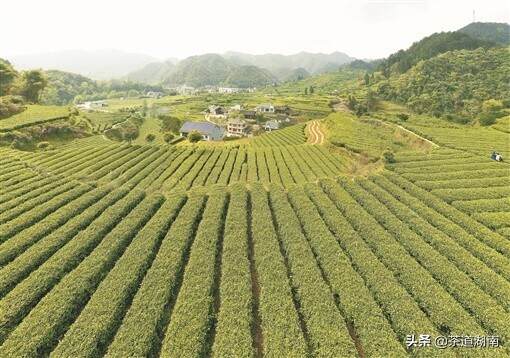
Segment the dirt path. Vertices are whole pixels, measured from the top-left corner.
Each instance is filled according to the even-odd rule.
[[[428,139],[423,137],[420,135],[400,125],[397,125],[397,127],[403,130],[416,136],[432,145],[434,147],[439,147],[439,145]]]
[[[313,121],[309,123],[308,128],[309,134],[308,143],[313,144],[322,144],[324,140],[324,135],[320,128],[320,125],[318,121]]]

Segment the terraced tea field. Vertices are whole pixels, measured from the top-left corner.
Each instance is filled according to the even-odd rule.
[[[346,177],[347,159],[324,145],[307,144],[303,124],[263,135],[244,145],[204,146],[132,145],[111,143],[98,136],[79,140],[49,152],[25,152],[0,147],[0,357],[155,357],[254,357],[304,357],[509,356],[510,331],[510,165],[496,162],[469,150],[442,147],[419,152],[406,150],[407,142],[383,172],[366,177]],[[357,135],[364,124],[329,123],[329,139],[336,125],[346,130],[333,132],[337,140],[376,156],[389,143],[397,148],[400,139],[390,127]],[[441,336],[498,336],[502,347],[481,349],[407,347],[407,335]],[[378,134],[383,139],[370,148],[363,146]]]

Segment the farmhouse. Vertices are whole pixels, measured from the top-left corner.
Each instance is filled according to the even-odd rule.
[[[251,111],[245,110],[247,111],[242,111],[242,113],[245,119],[256,119],[256,113],[257,115],[256,111]]]
[[[163,92],[157,91],[150,91],[146,93],[146,97],[151,98],[160,98],[164,96]]]
[[[267,121],[264,125],[264,128],[265,130],[270,132],[274,130],[278,130],[280,127],[280,123],[276,120],[269,120],[271,121]]]
[[[275,108],[273,105],[269,104],[262,104],[256,107],[256,111],[259,113],[273,113],[275,112]]]
[[[227,124],[227,135],[230,136],[245,136],[247,132],[247,125],[245,120],[237,118],[233,118],[235,119],[230,119]]]
[[[280,114],[290,115],[291,113],[291,108],[289,106],[285,105],[283,106],[275,106],[274,108],[274,112]]]
[[[206,119],[226,119],[228,114],[224,107],[220,106],[212,105],[205,110],[206,115],[205,116]]]
[[[179,131],[182,138],[183,137],[187,137],[189,133],[195,131],[201,134],[203,139],[207,141],[215,141],[222,140],[224,136],[224,129],[221,127],[213,123],[201,121],[198,122],[186,121],[183,125]]]

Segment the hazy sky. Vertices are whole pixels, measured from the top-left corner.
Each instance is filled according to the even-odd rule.
[[[74,49],[92,50],[113,49],[143,53],[160,58],[175,57],[181,58],[191,55],[213,52],[240,51],[256,54],[267,53],[326,52],[341,51],[358,58],[376,58],[385,56],[401,48],[405,48],[415,41],[434,32],[455,30],[471,22],[475,9],[477,21],[510,22],[509,1],[501,0],[357,0],[210,0],[206,1],[190,0],[139,0],[17,0],[2,1],[0,19],[0,57],[23,54]]]

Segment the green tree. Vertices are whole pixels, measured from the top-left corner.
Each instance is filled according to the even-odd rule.
[[[191,143],[195,143],[201,140],[202,139],[202,135],[198,132],[197,131],[193,131],[188,134],[188,139]]]
[[[369,72],[365,72],[364,78],[364,82],[367,87],[370,83],[370,77],[368,73]]]
[[[0,96],[4,96],[4,95],[8,94],[11,87],[18,74],[17,73],[9,62],[4,60],[0,59]]]
[[[156,138],[157,137],[153,134],[151,133],[147,135],[145,139],[146,139],[146,141],[150,143],[154,141]]]
[[[306,87],[304,91],[304,94],[307,95],[308,95],[308,87]]]
[[[164,141],[168,144],[175,138],[174,134],[167,132],[168,133],[164,133],[163,138]]]
[[[17,92],[21,95],[29,102],[34,103],[38,103],[42,92],[46,86],[48,82],[45,76],[42,71],[38,70],[32,70],[28,71],[24,71],[21,75],[19,79],[18,87]]]
[[[314,87],[312,86],[310,86],[309,93],[312,94],[314,93]]]

